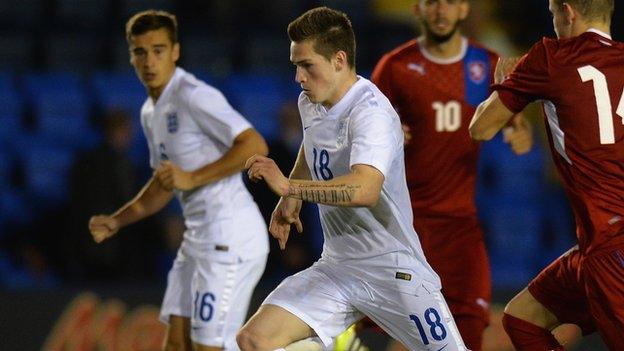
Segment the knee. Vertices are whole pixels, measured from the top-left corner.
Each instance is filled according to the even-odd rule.
[[[242,351],[254,351],[261,350],[263,344],[262,340],[263,340],[262,336],[255,331],[251,328],[247,327],[243,327],[236,335],[236,340],[239,347]]]

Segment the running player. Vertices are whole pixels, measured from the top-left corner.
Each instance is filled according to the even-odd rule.
[[[298,101],[304,132],[304,140],[289,179],[285,177],[271,159],[257,155],[247,161],[250,179],[254,181],[263,180],[281,198],[273,213],[269,230],[284,249],[292,224],[302,231],[298,215],[303,201],[318,203],[325,241],[321,259],[311,267],[286,279],[267,298],[257,312],[240,331],[237,339],[242,350],[280,350],[292,343],[315,335],[319,337],[326,347],[349,326],[366,315],[412,350],[466,350],[440,290],[439,278],[426,261],[412,225],[412,214],[405,178],[403,151],[403,136],[399,118],[387,98],[369,81],[357,75],[355,69],[355,37],[349,20],[344,13],[322,7],[307,12],[289,24],[290,58],[296,68],[296,79],[303,89]]]
[[[477,140],[488,140],[531,101],[542,100],[546,117],[552,154],[574,213],[578,245],[553,262],[507,305],[502,323],[517,350],[564,350],[550,332],[563,323],[578,324],[585,335],[598,330],[610,350],[621,350],[624,343],[624,202],[624,91],[624,43],[613,41],[609,33],[614,7],[614,0],[549,0],[549,6],[558,40],[544,39],[534,45],[503,83],[494,86],[495,92],[479,106],[470,126],[470,134]]]

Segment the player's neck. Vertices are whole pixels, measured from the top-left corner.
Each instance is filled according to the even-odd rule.
[[[339,102],[346,94],[352,86],[356,83],[358,79],[355,70],[350,70],[345,77],[337,86],[335,92],[331,98],[321,104],[328,110]]]
[[[584,23],[579,23],[573,30],[573,35],[576,36],[582,34],[587,31],[591,29],[595,29],[606,34],[611,35],[610,27],[610,23],[598,22],[582,22]]]
[[[436,58],[444,59],[451,58],[458,56],[461,52],[462,48],[462,37],[461,33],[457,30],[449,40],[442,42],[438,42],[427,36],[425,36],[424,41],[424,47],[427,52],[431,55]]]
[[[175,68],[169,75],[167,79],[166,78],[165,83],[160,86],[156,87],[149,87],[147,88],[147,92],[150,97],[153,101],[154,105],[158,100],[159,98],[162,94],[173,77],[173,76],[175,72]]]

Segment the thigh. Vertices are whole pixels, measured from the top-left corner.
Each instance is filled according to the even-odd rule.
[[[609,249],[597,255],[586,257],[582,264],[582,274],[586,288],[587,296],[589,303],[589,309],[598,330],[609,348],[613,350],[621,348],[624,343],[624,292],[624,247]]]
[[[159,317],[161,321],[168,324],[170,316],[172,315],[190,318],[192,314],[192,297],[191,286],[193,275],[195,271],[195,261],[182,250],[180,249],[171,269],[168,274],[167,281],[167,285]]]
[[[191,339],[196,343],[202,345],[236,349],[236,333],[242,325],[246,316],[252,293],[263,272],[266,261],[266,255],[262,257],[246,261],[201,259],[197,261],[197,267],[193,277],[191,291],[193,299],[191,321]]]
[[[273,305],[278,306],[294,315],[310,327],[326,346],[332,345],[333,340],[352,324],[362,318],[362,314],[354,308],[349,301],[348,292],[340,285],[330,278],[322,268],[323,264],[316,263],[315,265],[286,279],[268,296],[262,305]],[[346,275],[343,279],[349,279]]]
[[[555,316],[560,323],[570,323],[578,325],[582,330],[584,335],[592,333],[596,329],[589,312],[589,307],[584,288],[580,280],[579,269],[581,258],[578,248],[574,248],[561,256],[547,267],[532,281],[528,284],[528,290],[534,299],[542,305],[551,313]]]
[[[364,283],[363,290],[368,293],[362,294],[354,301],[356,308],[368,316],[387,332],[390,336],[399,341],[411,350],[419,350],[442,349],[450,351],[461,351],[466,349],[452,316],[441,293],[431,284],[425,282],[413,293],[400,292],[390,288]]]

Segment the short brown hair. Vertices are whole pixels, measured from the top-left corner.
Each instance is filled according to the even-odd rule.
[[[176,16],[168,12],[160,10],[152,10],[154,9],[140,12],[131,17],[126,24],[126,38],[128,43],[130,43],[133,36],[141,35],[147,32],[164,28],[168,31],[171,42],[176,44],[178,41],[178,28]]]
[[[579,11],[584,18],[591,21],[598,20],[605,22],[610,22],[614,12],[614,0],[554,0],[555,4],[560,7],[563,7],[563,3],[567,3],[573,6],[578,11]]]
[[[345,13],[325,7],[317,7],[306,12],[290,23],[287,30],[288,35],[291,41],[295,42],[299,42],[307,40],[314,40],[314,50],[325,58],[329,60],[333,54],[341,50],[346,52],[347,56],[347,62],[351,68],[355,68],[355,55],[356,45],[354,32],[350,21]]]

